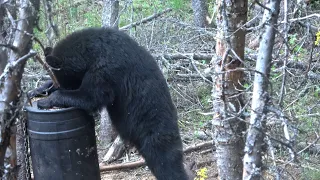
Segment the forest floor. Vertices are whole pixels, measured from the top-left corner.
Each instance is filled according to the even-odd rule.
[[[206,180],[214,180],[218,179],[218,174],[215,157],[215,152],[212,152],[212,150],[204,150],[199,149],[194,151],[183,154],[185,155],[185,163],[187,164],[191,162],[195,161],[195,165],[192,170],[196,175],[196,170],[204,168],[208,169],[206,175],[207,175]],[[128,169],[121,169],[109,171],[105,171],[101,172],[101,179],[104,180],[157,180],[152,174],[145,164],[144,166],[139,166]],[[293,166],[286,164],[286,172],[279,172],[284,179],[292,180],[296,179],[300,179],[304,180],[301,167]],[[270,174],[269,170],[263,172],[264,179],[271,180],[275,179],[275,174]],[[135,155],[136,160],[131,161],[129,162],[133,162],[141,160],[141,156]],[[121,164],[121,162],[113,162],[107,166],[117,165]],[[99,157],[101,163],[101,157],[103,155],[101,150],[99,153],[100,159]]]
[[[156,180],[156,179],[151,173],[149,169],[145,166],[141,166],[136,168],[130,169],[125,169],[109,171],[101,172],[101,179],[104,180]],[[186,163],[191,162],[193,158],[196,162],[196,164],[194,169],[198,169],[206,167],[207,169],[207,176],[209,176],[205,179],[212,180],[217,179],[217,170],[215,161],[213,161],[213,156],[212,151],[208,151],[205,153],[198,152],[194,151],[196,152],[191,152],[187,154],[185,154]],[[115,164],[117,163],[113,163],[111,164]]]

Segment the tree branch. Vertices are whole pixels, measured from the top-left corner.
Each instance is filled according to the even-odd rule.
[[[288,20],[288,22],[292,22],[299,21],[311,18],[313,17],[320,18],[320,14],[313,14],[303,17],[291,19]],[[287,23],[284,21],[280,22],[283,23]]]
[[[30,58],[36,55],[38,53],[34,52],[36,51],[30,50],[31,51],[27,54],[23,56],[15,61],[10,63],[10,61],[5,68],[4,72],[1,74],[0,79],[0,83],[4,83],[4,78],[11,74],[11,71],[28,60]]]
[[[120,28],[120,30],[125,30],[130,28],[135,27],[141,24],[143,24],[149,22],[154,19],[168,12],[172,11],[172,9],[170,8],[167,9],[161,12],[157,13],[154,14],[146,18],[140,20],[140,21],[132,23],[133,24],[129,24]]]

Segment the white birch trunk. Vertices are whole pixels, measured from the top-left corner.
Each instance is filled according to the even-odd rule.
[[[280,4],[280,0],[268,0],[266,7],[270,9],[264,11],[264,16],[262,22],[264,25],[264,30],[261,35],[261,39],[259,47],[259,53],[257,58],[256,69],[259,73],[255,73],[254,83],[253,87],[252,108],[250,120],[250,124],[246,140],[245,149],[245,154],[243,162],[243,180],[257,180],[262,178],[262,173],[261,169],[262,165],[262,146],[264,145],[265,123],[266,107],[268,100],[268,94],[267,90],[268,86],[268,79],[270,71],[270,66],[272,58],[272,53],[274,42],[276,30],[274,26],[277,22],[279,11]]]

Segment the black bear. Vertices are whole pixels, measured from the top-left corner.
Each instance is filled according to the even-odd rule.
[[[53,68],[53,72],[61,86],[58,90],[55,89],[47,98],[42,99],[37,102],[38,107],[44,109],[54,107],[76,107],[90,111],[94,111],[106,106],[113,124],[120,135],[125,140],[130,142],[135,146],[146,161],[147,165],[158,180],[187,180],[188,178],[183,165],[183,158],[182,143],[177,122],[177,114],[176,109],[172,101],[166,81],[154,58],[141,46],[125,33],[117,30],[106,28],[88,28],[71,34],[57,44],[52,50],[50,48],[46,53],[46,62]],[[53,82],[48,82],[43,86],[29,93],[30,96],[35,96],[51,86]]]

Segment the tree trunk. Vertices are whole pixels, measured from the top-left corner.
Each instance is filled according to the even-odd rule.
[[[103,148],[111,146],[110,145],[115,139],[117,135],[117,134],[114,128],[113,128],[111,120],[108,113],[107,108],[104,107],[100,112],[100,122],[99,139],[100,143],[103,144]]]
[[[201,27],[203,28],[208,26],[207,15],[208,17],[208,7],[207,0],[192,0],[192,4],[193,14],[194,22],[195,26]]]
[[[104,0],[103,3],[102,22],[102,26],[105,27],[111,27],[117,29],[118,29],[118,25],[119,21],[118,22],[119,12],[119,1],[117,0]],[[104,145],[104,147],[109,146],[114,139],[115,139],[117,134],[112,126],[112,124],[106,107],[105,107],[101,109],[100,114],[100,140]]]
[[[18,150],[24,144],[12,144],[14,139],[10,137],[11,133],[11,126],[17,122],[13,121],[20,117],[19,116],[22,107],[20,103],[21,101],[21,80],[26,60],[30,57],[35,55],[35,53],[28,53],[32,46],[32,42],[30,34],[32,35],[37,12],[33,10],[32,4],[41,2],[38,0],[32,0],[32,3],[27,0],[20,0],[18,8],[16,8],[19,13],[13,12],[9,9],[13,16],[19,14],[18,20],[11,24],[6,24],[7,30],[10,29],[11,31],[7,32],[5,40],[2,35],[1,44],[9,45],[15,48],[6,49],[7,54],[3,55],[1,50],[0,54],[5,57],[8,63],[1,76],[0,83],[0,111],[1,133],[1,150],[0,154],[4,154],[7,146],[6,140],[9,139],[11,144],[10,147],[14,150],[16,146]],[[16,169],[19,175],[13,179],[23,180],[26,176],[24,163],[25,155],[26,154],[22,153],[17,158],[21,160],[17,163],[17,159],[11,159],[10,161],[12,165],[16,165],[16,167],[12,167],[9,169]],[[20,133],[12,132],[17,134],[16,141],[19,143],[22,137]],[[3,168],[3,160],[2,158],[0,166]],[[10,6],[3,8],[11,8]],[[15,151],[12,155],[16,155]],[[29,56],[23,56],[27,54]]]
[[[217,56],[213,62],[213,66],[215,69],[215,73],[220,73],[216,76],[213,76],[214,83],[212,97],[213,95],[213,109],[215,113],[213,120],[214,136],[216,148],[217,163],[219,176],[219,179],[234,180],[242,179],[242,159],[244,143],[242,134],[245,130],[245,123],[240,120],[241,116],[241,110],[243,105],[242,98],[240,90],[242,89],[241,83],[243,80],[243,72],[239,71],[231,71],[243,65],[241,62],[244,58],[245,38],[245,30],[239,29],[247,20],[247,0],[232,0],[227,3],[223,0],[219,0],[216,4],[218,8],[217,21],[218,30],[217,34],[216,51]],[[235,116],[240,113],[238,117]]]
[[[104,107],[100,112],[100,131],[99,135],[101,144],[102,144],[103,148],[114,147],[116,148],[110,148],[106,154],[103,159],[104,162],[111,162],[113,157],[119,156],[119,153],[122,154],[124,149],[124,145],[122,141],[118,141],[117,146],[110,146],[115,139],[121,137],[117,137],[117,133],[113,127],[113,126],[106,107]],[[119,19],[119,1],[117,0],[104,0],[103,2],[102,23],[103,27],[111,27],[117,29],[118,29]]]
[[[103,8],[102,21],[103,27],[110,27],[118,29],[119,19],[119,1],[117,0],[104,0],[103,3]]]
[[[264,30],[260,38],[259,53],[257,58],[256,67],[256,71],[261,73],[255,73],[252,100],[252,108],[250,120],[250,124],[246,140],[245,149],[245,154],[243,162],[243,180],[257,180],[262,178],[262,174],[261,170],[262,166],[262,147],[264,144],[265,124],[266,107],[268,100],[268,94],[267,90],[268,86],[268,79],[270,70],[270,66],[272,58],[272,53],[274,42],[276,30],[274,26],[277,22],[279,12],[280,0],[269,0],[265,6],[273,11],[265,10],[264,15],[262,22],[264,25]]]
[[[6,34],[7,33],[4,28],[4,18],[6,15],[6,10],[3,4],[0,4],[0,44],[5,44],[5,40]],[[7,50],[5,47],[1,47],[0,45],[0,74],[2,74],[5,67],[6,66],[8,57]]]

